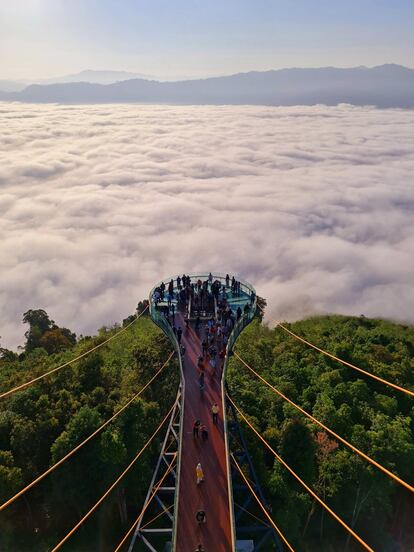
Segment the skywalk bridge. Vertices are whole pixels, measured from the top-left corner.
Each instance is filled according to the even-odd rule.
[[[152,551],[158,550],[163,537],[167,540],[165,549],[187,552],[193,552],[201,544],[205,550],[218,552],[259,550],[252,539],[237,538],[237,524],[239,520],[233,506],[233,482],[230,455],[230,443],[237,443],[237,454],[244,443],[232,438],[230,428],[235,430],[236,425],[233,417],[229,421],[225,395],[225,373],[228,359],[235,341],[242,330],[255,317],[256,305],[256,292],[250,284],[223,275],[193,274],[183,286],[181,277],[174,277],[159,283],[150,293],[150,314],[155,323],[159,325],[170,339],[180,358],[181,381],[178,406],[179,416],[174,411],[166,442],[174,442],[177,456],[177,466],[168,476],[169,484],[168,489],[161,487],[156,493],[155,502],[164,518],[165,526],[145,527],[145,516],[138,523],[129,548],[131,552],[139,539]],[[208,362],[209,355],[203,355],[202,344],[207,341],[208,325],[220,325],[220,335],[214,337],[212,345],[217,354]],[[162,451],[146,500],[151,500],[155,483],[168,468],[168,460]],[[269,537],[278,542],[276,535],[266,526],[257,527],[249,523],[252,534],[257,533],[259,541],[266,542]],[[193,436],[194,420],[200,420],[207,430],[208,439]],[[196,467],[199,462],[202,466],[205,480],[200,485],[196,484]],[[213,404],[218,406],[218,422],[213,424],[211,409]],[[201,511],[207,516],[204,523],[197,523],[196,514]],[[238,483],[236,492],[244,491],[248,488]],[[204,385],[200,388],[200,373],[204,371]],[[246,507],[252,497],[242,496]],[[180,344],[177,336],[182,330]],[[238,482],[237,474],[233,473],[234,479]],[[247,451],[243,450],[244,456],[248,458]]]

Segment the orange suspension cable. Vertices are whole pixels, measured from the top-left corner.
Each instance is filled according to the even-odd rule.
[[[47,372],[42,375],[37,377],[6,392],[0,394],[0,399],[8,396],[27,387],[48,376],[77,361],[106,344],[107,343],[118,336],[125,331],[141,317],[149,307],[148,308],[148,304],[143,311],[130,323],[101,343],[92,348],[84,353],[69,361]]]
[[[233,454],[231,454],[234,463],[241,475],[249,489],[255,498],[260,507],[273,527],[282,539],[283,541],[291,552],[294,552],[294,550],[289,543],[275,523],[266,509],[261,502],[247,478],[241,469],[235,458]]]
[[[167,470],[159,482],[154,489],[148,501],[139,515],[123,538],[114,551],[114,552],[118,552],[132,532],[143,516],[146,510],[160,487],[167,476],[173,468],[173,465],[175,461],[177,452],[175,453],[173,458]],[[163,514],[172,508],[174,505],[173,503],[170,507],[164,510],[160,513],[147,524],[148,525]]]
[[[171,414],[176,404],[175,401],[173,405],[158,427],[143,447],[130,463],[116,480],[101,497],[95,504],[82,518],[69,532],[53,549],[52,552],[55,552],[60,549],[63,544],[67,541],[98,507],[110,493],[126,474],[135,463],[142,454],[147,448],[156,436],[168,418]]]
[[[171,353],[164,364],[162,366],[145,386],[135,395],[119,410],[110,418],[100,426],[90,435],[62,458],[43,473],[8,500],[0,506],[0,513],[31,488],[52,472],[65,461],[73,455],[88,442],[101,431],[118,416],[134,401],[140,396],[165,368],[175,353]]]
[[[254,432],[257,436],[273,454],[276,458],[307,491],[315,500],[333,516],[336,521],[342,525],[364,548],[370,552],[374,552],[374,550],[360,537],[323,501],[293,470],[274,450],[258,432],[232,400],[227,393],[227,397],[243,419]]]
[[[279,327],[292,336],[292,337],[317,351],[334,360],[365,375],[378,381],[399,391],[414,397],[414,392],[397,385],[358,367],[320,348],[303,338],[293,332],[286,327],[282,324],[271,318],[269,319],[277,325],[274,327]],[[259,307],[264,314],[264,309],[259,306]]]
[[[380,470],[395,481],[403,486],[410,491],[414,493],[414,487],[407,483],[396,475],[367,455],[354,446],[306,411],[287,397],[276,388],[269,383],[235,352],[234,351],[234,356],[238,359],[257,377],[278,395],[298,410],[316,424],[321,427],[335,438],[348,447],[357,454]]]

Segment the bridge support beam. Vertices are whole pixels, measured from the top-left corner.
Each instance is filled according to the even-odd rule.
[[[268,522],[266,518],[261,521],[262,512],[257,507],[256,500],[240,475],[239,471],[232,462],[231,470],[233,493],[233,497],[236,531],[238,542],[245,540],[253,540],[254,545],[253,552],[258,552],[264,550],[269,551],[269,545],[273,546],[272,550],[283,552],[284,548],[276,531]],[[227,400],[226,405],[229,448],[239,465],[246,474],[257,496],[264,507],[269,511],[269,506],[265,499],[257,477],[254,468],[237,416],[234,406]],[[226,384],[227,394],[229,391]]]
[[[136,527],[127,552],[132,552],[136,546],[137,538],[152,552],[156,552],[165,549],[172,540],[176,497],[176,487],[178,478],[177,471],[177,462],[180,444],[180,424],[182,405],[181,396],[181,385],[177,395],[175,406],[171,416],[159,458],[156,465],[143,507],[144,513]]]

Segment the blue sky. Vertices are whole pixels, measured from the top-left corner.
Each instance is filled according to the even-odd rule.
[[[331,65],[340,66],[374,65],[392,62],[414,67],[414,0],[165,0],[12,0],[0,0],[0,78],[48,78],[89,68],[126,70],[164,77],[183,77],[227,74],[242,71],[289,67],[294,66],[310,67]]]

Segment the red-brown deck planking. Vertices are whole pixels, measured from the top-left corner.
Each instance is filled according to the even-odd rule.
[[[204,327],[198,336],[192,326],[187,331],[182,317],[179,313],[176,317],[175,325],[183,328],[182,343],[186,349],[183,361],[183,367],[185,386],[181,465],[179,485],[179,496],[177,518],[177,552],[194,552],[200,542],[207,552],[231,552],[232,544],[226,454],[223,423],[223,402],[221,390],[222,365],[218,360],[215,376],[211,366],[205,361],[205,377],[204,390],[200,392],[197,360],[201,353],[201,341],[204,335]],[[193,438],[193,423],[197,418],[207,427],[209,435],[207,442],[203,442],[200,434],[199,438]],[[205,481],[196,486],[196,465],[200,461],[204,474]],[[220,409],[217,426],[212,423],[211,406],[216,402]],[[196,513],[199,509],[206,511],[206,523],[200,524],[196,521]]]

